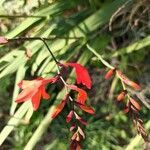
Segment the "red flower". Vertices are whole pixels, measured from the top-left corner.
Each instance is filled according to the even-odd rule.
[[[121,72],[121,71],[118,70],[116,71],[119,78],[126,84],[132,87],[136,90],[140,90],[141,89],[140,85],[139,85],[136,83],[132,81]]]
[[[67,94],[63,100],[62,100],[60,104],[57,105],[51,117],[54,119],[63,109],[68,99],[69,95]]]
[[[17,104],[18,103],[24,102],[30,100],[32,101],[33,109],[36,110],[38,109],[40,102],[41,97],[43,97],[45,99],[49,99],[50,97],[48,93],[46,93],[45,88],[46,84],[51,83],[53,83],[57,81],[58,77],[56,75],[56,77],[49,79],[45,79],[41,77],[31,81],[25,80],[21,81],[18,85],[21,89],[23,89],[21,93],[18,96],[16,100]]]
[[[111,78],[111,77],[114,73],[115,69],[111,69],[106,73],[105,78],[107,80]]]
[[[87,95],[86,91],[85,91],[82,89],[81,89],[74,85],[68,85],[68,89],[69,88],[78,92],[77,98],[77,102],[82,103],[80,104],[85,104],[86,98],[87,100]]]
[[[0,45],[3,44],[9,43],[8,42],[8,41],[5,37],[1,36],[0,37]]]
[[[88,72],[86,68],[81,65],[77,63],[65,63],[65,67],[66,66],[74,67],[76,72],[76,76],[77,84],[83,83],[81,84],[85,85],[88,89],[91,89],[91,86],[92,82]]]

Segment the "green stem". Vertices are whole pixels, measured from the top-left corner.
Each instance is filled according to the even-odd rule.
[[[96,52],[96,50],[95,50],[90,46],[88,44],[86,45],[89,50],[96,56],[97,56],[98,59],[107,67],[111,69],[115,69],[115,67],[114,67],[108,63],[108,62],[103,59],[101,55]]]

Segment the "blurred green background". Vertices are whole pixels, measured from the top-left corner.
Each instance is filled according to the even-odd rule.
[[[57,59],[63,61],[73,61],[78,62],[86,66],[93,80],[93,85],[92,89],[88,91],[89,98],[88,103],[94,107],[96,111],[96,116],[92,116],[82,113],[83,118],[87,120],[88,124],[84,129],[86,137],[82,144],[82,150],[132,150],[150,149],[149,143],[145,144],[143,140],[137,133],[130,116],[123,113],[123,106],[115,100],[117,94],[121,89],[121,85],[115,77],[108,81],[104,81],[104,75],[108,69],[90,52],[86,46],[87,43],[96,50],[104,59],[124,72],[130,79],[138,82],[142,87],[141,92],[136,92],[129,89],[132,95],[136,95],[141,101],[142,108],[141,115],[148,133],[150,130],[150,123],[149,119],[150,113],[150,61],[149,56],[150,38],[149,34],[150,20],[150,13],[149,15],[150,4],[149,0],[55,0],[0,0],[0,36],[4,36],[10,38],[27,36],[34,37],[41,37],[50,38],[47,42]],[[21,150],[25,148],[27,150],[33,149],[38,150],[64,150],[68,149],[70,135],[69,130],[69,124],[67,125],[65,121],[67,110],[64,110],[61,115],[54,120],[48,120],[49,114],[52,110],[52,106],[57,104],[62,96],[61,88],[59,85],[53,86],[49,86],[47,89],[51,95],[51,100],[42,102],[39,110],[33,113],[27,105],[16,105],[14,101],[19,91],[17,84],[21,79],[32,79],[38,76],[53,76],[56,72],[55,64],[44,46],[40,41],[20,42],[17,41],[6,46],[0,46],[0,131],[0,141],[4,141],[0,149],[5,150]],[[27,60],[25,53],[27,49],[32,50],[32,58]],[[29,124],[26,120],[30,120]]]

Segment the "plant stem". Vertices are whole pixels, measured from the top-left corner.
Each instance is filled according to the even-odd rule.
[[[56,64],[57,66],[59,63],[55,57],[47,44],[43,38],[40,38],[40,40],[42,40],[48,50]]]
[[[96,56],[97,56],[98,59],[107,67],[111,69],[115,69],[115,67],[114,67],[108,63],[108,62],[103,59],[101,55],[96,52],[96,50],[95,50],[90,46],[88,44],[86,45],[89,50]]]

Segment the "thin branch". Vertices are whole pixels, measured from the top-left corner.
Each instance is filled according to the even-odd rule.
[[[40,40],[42,40],[45,45],[47,49],[51,55],[57,66],[59,63],[53,54],[46,42],[43,38],[40,38]]]

